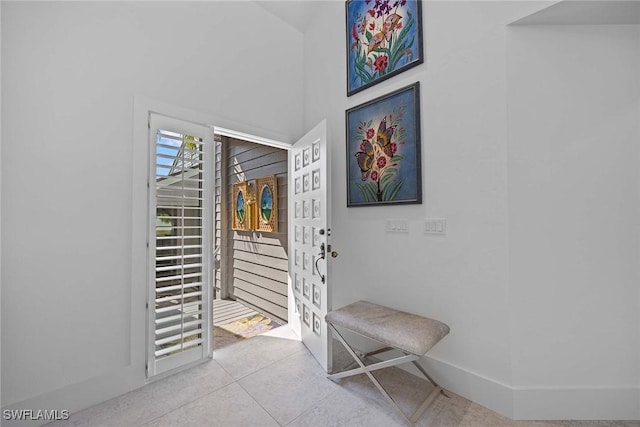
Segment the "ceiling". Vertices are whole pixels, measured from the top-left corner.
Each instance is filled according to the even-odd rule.
[[[514,25],[608,25],[631,24],[640,24],[640,1],[634,0],[616,1],[612,0],[606,1],[589,0],[587,1],[565,0],[519,20],[511,24]]]
[[[254,0],[255,3],[270,13],[278,17],[288,24],[295,28],[303,34],[321,7],[323,1],[311,0]]]
[[[607,24],[611,25],[620,24],[640,24],[640,0],[625,0],[621,1],[609,0],[600,1],[596,0],[564,0],[515,22],[511,25],[576,25]],[[306,29],[322,6],[323,1],[315,0],[254,0],[254,2],[270,13],[278,17],[304,34]]]
[[[512,25],[557,25],[640,24],[640,0],[563,0],[540,11],[512,23]],[[304,33],[326,0],[254,0],[255,3],[270,13],[278,17],[302,33]]]

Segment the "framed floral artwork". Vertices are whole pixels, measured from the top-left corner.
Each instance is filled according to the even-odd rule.
[[[423,63],[422,6],[420,0],[346,0],[347,96],[352,95],[415,66]]]
[[[420,105],[419,81],[416,83],[352,108],[346,111],[347,179],[347,207],[396,204],[422,204]]]
[[[248,182],[244,181],[235,183],[232,186],[232,230],[248,231],[252,229],[252,225],[251,204],[252,204],[249,186]]]
[[[256,191],[257,215],[255,229],[259,231],[270,232],[278,232],[278,210],[277,179],[275,175],[272,175],[256,179]]]

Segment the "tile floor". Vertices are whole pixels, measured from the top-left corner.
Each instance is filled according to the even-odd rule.
[[[151,427],[170,426],[279,427],[324,427],[331,426],[402,427],[407,425],[364,375],[345,378],[336,383],[327,379],[324,372],[301,343],[291,338],[285,326],[263,335],[216,351],[212,360],[198,366],[72,415],[68,421],[48,424],[55,427],[68,426],[144,426]],[[451,398],[438,397],[415,425],[422,427],[544,427],[640,427],[640,422],[606,421],[513,421],[452,393]],[[407,413],[412,412],[429,392],[425,381],[396,368],[377,371],[380,380]]]

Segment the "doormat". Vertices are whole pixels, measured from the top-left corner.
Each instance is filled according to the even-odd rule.
[[[214,327],[213,334],[213,345],[215,349],[227,346],[261,334],[269,331],[282,325],[269,318],[259,314],[257,314],[245,318],[222,325]]]

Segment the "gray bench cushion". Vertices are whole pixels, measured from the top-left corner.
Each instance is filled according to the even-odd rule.
[[[449,333],[449,326],[439,321],[413,314],[389,308],[364,301],[359,301],[328,313],[325,317],[326,321],[336,326],[341,327],[380,342],[391,347],[398,348],[414,355],[423,355]]]

